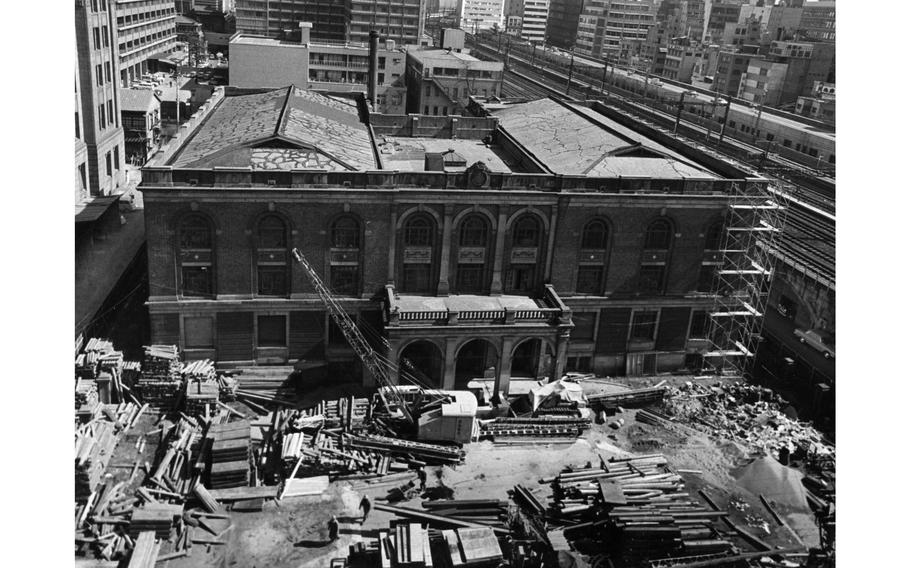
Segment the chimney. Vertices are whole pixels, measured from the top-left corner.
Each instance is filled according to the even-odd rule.
[[[378,87],[378,64],[379,34],[375,30],[371,30],[369,34],[369,50],[368,73],[367,98],[373,106],[376,104],[376,98]]]
[[[313,24],[310,22],[299,22],[299,26],[301,34],[301,39],[300,41],[301,45],[308,45],[310,42],[310,37],[311,31]]]

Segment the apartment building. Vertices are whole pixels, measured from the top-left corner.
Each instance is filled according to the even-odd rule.
[[[120,85],[126,87],[150,71],[149,62],[153,57],[177,51],[176,13],[175,2],[167,0],[116,0],[115,9],[120,68]]]

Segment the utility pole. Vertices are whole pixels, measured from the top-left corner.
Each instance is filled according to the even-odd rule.
[[[763,88],[761,95],[761,100],[755,122],[753,126],[753,143],[755,143],[758,137],[757,133],[759,128],[761,116],[767,93],[767,88]]]
[[[727,125],[729,113],[731,105],[731,96],[727,94],[727,101],[726,108],[722,125],[719,136],[718,147],[722,143]]]
[[[566,95],[570,95],[569,94],[574,66],[574,51],[575,47],[573,44],[571,51],[571,56],[570,65],[566,87]]]
[[[680,93],[677,109],[673,131],[674,136],[677,132],[678,128],[681,118],[681,114],[683,109],[684,99],[687,92],[684,91]]]

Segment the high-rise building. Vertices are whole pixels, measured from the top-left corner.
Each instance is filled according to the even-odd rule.
[[[522,38],[538,44],[543,44],[546,37],[546,28],[550,5],[550,0],[524,0],[521,33]]]
[[[381,37],[403,45],[417,45],[423,33],[425,10],[425,2],[421,0],[237,0],[235,5],[236,29],[241,33],[288,39],[299,30],[298,24],[302,21],[313,23],[312,40],[327,41],[368,42],[370,30],[376,30]]]
[[[121,186],[124,180],[124,136],[121,124],[118,77],[119,73],[117,38],[114,16],[114,4],[112,0],[78,0],[75,5],[76,45],[77,51],[76,94],[77,182],[85,188],[81,191],[77,188],[77,197],[108,195]]]
[[[624,43],[644,43],[647,39],[649,30],[655,25],[655,3],[651,0],[592,0],[585,4],[579,20],[576,49],[581,54],[596,58],[607,57],[618,58]]]
[[[834,0],[823,0],[818,2],[806,3],[803,5],[801,18],[799,25],[799,29],[802,35],[802,39],[810,41],[835,42],[835,17],[836,13]]]
[[[167,54],[177,50],[176,17],[175,3],[170,0],[115,0],[110,0],[108,4],[115,4],[116,26],[119,46],[120,84],[125,87],[149,72],[149,60],[157,56]]]
[[[739,21],[739,16],[741,8],[744,3],[742,0],[723,0],[710,3],[710,9],[705,28],[706,35],[713,42],[718,42],[723,36],[726,23],[735,23]]]
[[[505,0],[459,0],[457,11],[459,15],[459,27],[469,33],[497,28],[504,29],[505,25]]]
[[[550,0],[546,31],[547,43],[560,48],[569,49],[574,45],[578,31],[579,18],[584,4],[584,0]]]

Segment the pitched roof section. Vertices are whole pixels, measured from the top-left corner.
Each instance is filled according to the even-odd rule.
[[[549,169],[556,174],[595,177],[639,177],[712,179],[716,176],[679,154],[630,129],[624,127],[580,105],[568,106],[550,99],[542,99],[494,110],[493,115],[500,119],[500,126]]]
[[[291,86],[265,93],[227,97],[205,122],[172,163],[176,167],[248,167],[271,170],[322,169],[338,171],[360,171],[377,169],[370,132],[360,119],[356,103],[347,99],[322,95]]]
[[[134,89],[120,88],[120,103],[122,111],[146,112],[155,103],[160,103],[153,90],[147,89]]]

